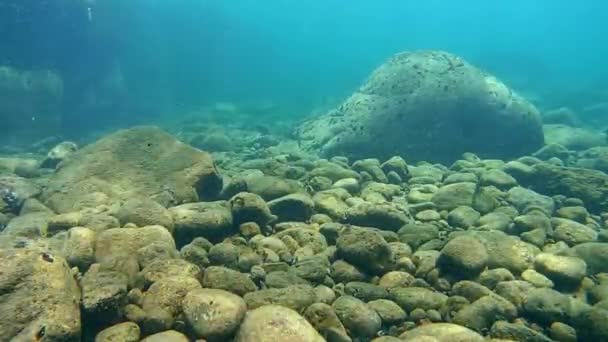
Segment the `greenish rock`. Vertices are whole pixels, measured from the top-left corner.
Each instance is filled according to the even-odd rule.
[[[553,218],[552,221],[554,228],[552,235],[555,240],[559,241],[563,241],[572,246],[588,242],[593,242],[597,240],[598,232],[592,228],[577,222],[568,219],[558,218]]]
[[[541,229],[535,229],[521,234],[520,236],[522,240],[538,247],[541,248],[545,246],[547,239],[547,234],[545,230]]]
[[[479,276],[477,280],[480,284],[490,289],[494,289],[497,285],[499,283],[504,281],[508,281],[515,280],[514,276],[508,269],[504,268],[496,268],[492,269],[488,269],[482,272]]]
[[[340,188],[336,189],[327,190],[316,192],[313,196],[313,200],[316,210],[320,213],[325,214],[336,220],[341,220],[345,219],[347,211],[349,210],[349,206],[346,204],[345,200],[351,196],[346,190]]]
[[[393,325],[401,323],[407,319],[407,313],[397,304],[393,301],[386,299],[378,299],[376,300],[370,301],[367,303],[369,307],[376,311],[380,317],[382,321],[383,325]]]
[[[327,250],[328,246],[327,242],[324,236],[315,229],[294,227],[286,229],[275,234],[275,237],[279,239],[284,239],[285,237],[289,237],[296,241],[299,247],[303,248],[304,247],[310,248],[313,254],[316,254],[324,252]]]
[[[325,340],[309,322],[295,311],[286,307],[277,305],[266,305],[255,309],[250,310],[243,321],[234,340],[236,342],[266,342],[289,341],[326,342]]]
[[[337,241],[337,251],[339,256],[348,262],[362,269],[373,273],[377,273],[391,267],[393,259],[392,252],[389,245],[381,235],[375,231],[363,228],[349,228],[341,233]]]
[[[472,234],[485,246],[487,251],[491,251],[488,255],[487,267],[492,268],[506,268],[515,274],[519,274],[525,270],[531,267],[535,256],[540,252],[539,248],[523,241],[517,238],[498,231],[492,231],[484,232],[480,231]]]
[[[464,280],[465,281],[460,281],[454,284],[452,287],[451,295],[460,296],[466,298],[470,302],[474,302],[479,299],[485,296],[492,295],[493,293],[490,289],[482,285],[472,281]]]
[[[414,280],[414,277],[409,273],[402,271],[392,271],[383,275],[379,280],[378,285],[388,290],[393,289],[391,288],[405,287],[409,286]]]
[[[307,280],[300,277],[291,270],[289,271],[275,271],[269,272],[266,276],[264,281],[266,286],[269,288],[284,288],[293,285],[311,285]]]
[[[599,273],[608,273],[608,243],[592,242],[584,243],[575,246],[559,254],[578,257],[584,260],[587,266],[587,275],[593,275]]]
[[[510,226],[512,222],[512,218],[506,214],[501,212],[493,212],[484,215],[479,219],[478,226],[483,228],[487,230],[507,231]]]
[[[474,197],[472,206],[474,209],[482,214],[486,214],[491,212],[500,207],[503,201],[504,193],[496,187],[492,186],[483,186],[479,187]]]
[[[314,256],[300,258],[292,267],[294,272],[297,276],[309,281],[313,282],[318,283],[322,282],[329,273],[330,265],[328,258],[322,255],[316,255]]]
[[[566,322],[571,318],[572,312],[572,308],[571,301],[569,297],[555,290],[547,288],[537,288],[529,291],[523,304],[523,314],[536,321],[549,324],[556,321]]]
[[[246,222],[254,222],[263,227],[264,226],[276,220],[276,216],[272,214],[267,204],[262,197],[256,194],[247,192],[240,192],[232,197],[229,202],[233,219],[232,220],[234,224],[239,225]]]
[[[301,184],[296,181],[273,176],[261,175],[257,174],[245,178],[247,185],[247,191],[259,195],[266,201],[270,201],[283,196],[296,193],[304,193],[305,191]]]
[[[332,306],[345,327],[353,335],[362,338],[372,338],[380,329],[382,324],[381,317],[368,305],[364,302],[352,296],[340,296],[332,305]]]
[[[497,295],[489,295],[481,298],[460,310],[453,318],[453,322],[479,332],[489,330],[494,323],[499,320],[512,320],[516,318],[518,312],[516,307],[509,301]]]
[[[424,210],[419,212],[415,214],[415,218],[420,221],[425,222],[439,221],[441,219],[441,215],[435,210],[431,209],[429,210]]]
[[[353,178],[358,180],[360,178],[359,174],[355,171],[344,167],[337,164],[328,162],[310,171],[309,175],[312,177],[319,176],[329,178],[333,183],[341,179],[349,178]]]
[[[141,342],[189,342],[189,339],[183,334],[177,331],[172,330],[165,331],[153,334],[141,340]]]
[[[521,279],[526,281],[538,288],[552,288],[556,286],[553,281],[544,275],[532,269],[528,269],[521,273]]]
[[[542,253],[537,255],[534,262],[534,266],[537,271],[543,274],[556,283],[557,287],[574,287],[580,284],[580,283],[587,273],[587,268],[586,263],[581,259],[576,257],[560,256],[546,253]]]
[[[284,196],[273,200],[267,203],[271,213],[277,217],[279,221],[305,221],[309,219],[313,212],[314,207],[314,203],[311,197],[305,193],[298,193]]]
[[[577,342],[578,340],[577,335],[577,331],[572,327],[568,325],[561,322],[555,322],[551,324],[549,335],[553,340],[561,342]]]
[[[532,190],[521,187],[512,187],[507,193],[507,201],[513,205],[518,211],[523,212],[527,207],[532,206],[538,207],[542,209],[547,215],[552,215],[555,210],[555,204],[552,198],[538,193]],[[542,194],[546,193],[539,190]]]
[[[402,242],[406,243],[410,246],[415,250],[423,244],[439,237],[439,228],[434,225],[430,224],[424,224],[408,223],[398,231],[399,238]]]
[[[523,233],[538,229],[548,233],[552,231],[551,219],[542,213],[534,212],[532,213],[526,214],[518,216],[513,219],[513,226],[509,231],[515,235],[519,235]]]
[[[197,279],[185,276],[174,276],[170,277],[167,277],[154,282],[144,294],[142,301],[142,309],[147,312],[160,309],[168,313],[173,318],[177,316],[182,310],[182,303],[186,294],[190,291],[196,290],[201,288],[201,285]]]
[[[396,231],[409,222],[408,216],[403,212],[388,204],[375,204],[364,202],[348,209],[343,222],[354,225],[379,228],[379,229]]]
[[[474,331],[463,326],[451,323],[433,323],[431,324],[425,324],[405,332],[398,337],[402,340],[409,341],[427,341],[428,337],[433,339],[429,341],[446,342],[481,342],[485,341],[484,337]]]
[[[284,306],[299,312],[303,311],[307,307],[316,301],[316,295],[313,287],[306,285],[294,285],[283,288],[264,289],[248,293],[243,296],[243,298],[247,304],[247,309],[252,310],[267,305],[274,304]]]
[[[184,245],[198,237],[202,237],[208,239],[217,239],[235,232],[232,213],[228,203],[223,201],[216,202],[205,202],[184,204],[170,208],[169,210],[173,218],[174,224],[174,234],[178,245]]]
[[[244,318],[247,311],[247,307],[245,301],[240,297],[232,293],[223,290],[209,289],[199,289],[188,292],[185,296],[183,302],[183,310],[186,321],[188,325],[192,330],[197,338],[201,338],[210,341],[224,341],[233,336]]]
[[[597,308],[592,308],[585,311],[579,316],[574,319],[573,326],[576,330],[578,339],[582,341],[602,341],[608,339],[608,328],[605,323],[608,319],[608,310]]]
[[[420,287],[409,287],[407,288],[393,288],[389,290],[390,299],[397,303],[400,307],[409,312],[417,308],[425,310],[434,309],[438,309],[446,303],[448,297],[444,294]]]
[[[185,245],[180,251],[180,256],[185,260],[190,263],[195,265],[201,269],[208,267],[210,263],[208,256],[207,251],[203,248],[191,243],[192,244]]]
[[[485,245],[473,236],[462,235],[452,239],[444,246],[437,261],[437,265],[444,273],[456,275],[464,277],[475,277],[485,268],[489,260]]]
[[[124,322],[109,327],[105,329],[98,333],[95,337],[95,342],[110,342],[117,341],[132,342],[136,342],[140,341],[140,336],[141,334],[139,326],[135,323],[131,322]]]
[[[381,164],[381,168],[387,175],[392,172],[396,173],[403,181],[409,178],[410,174],[407,163],[402,157],[398,156],[393,156]]]
[[[201,284],[206,288],[219,289],[225,290],[236,294],[242,296],[246,294],[257,290],[255,283],[247,275],[240,272],[223,267],[217,266],[211,266],[205,270],[205,273]]]
[[[454,227],[458,227],[467,229],[476,225],[479,221],[481,214],[474,209],[468,206],[460,206],[450,211],[447,217],[448,224]]]
[[[517,307],[520,312],[523,308],[524,303],[527,298],[529,292],[535,288],[532,284],[526,281],[520,280],[510,280],[504,281],[498,283],[494,289],[495,293],[508,300]]]
[[[331,305],[320,303],[314,303],[306,309],[303,315],[324,337],[330,341],[350,341],[350,338],[347,333],[345,328]]]
[[[601,145],[606,145],[605,136],[600,133],[590,129],[581,127],[576,127],[563,124],[544,124],[543,129],[546,142],[550,144],[559,144],[570,150],[583,150]]]
[[[589,213],[585,207],[581,206],[568,206],[560,208],[556,212],[556,216],[567,219],[575,221],[581,223],[586,223],[589,216]]]
[[[578,198],[584,201],[586,208],[593,213],[597,213],[608,210],[608,175],[603,172],[595,170],[583,168],[562,167],[553,165],[546,163],[535,164],[533,176],[530,179],[520,180],[521,185],[528,186],[544,194],[551,195],[563,195]]]
[[[552,158],[558,158],[564,160],[570,155],[570,151],[564,146],[557,143],[549,143],[544,146],[536,152],[532,154],[532,156],[546,161]]]
[[[93,264],[81,279],[80,284],[82,291],[82,309],[85,317],[101,317],[110,321],[119,317],[122,309],[127,303],[127,295],[128,279],[125,274],[115,271],[103,270],[99,264]]]
[[[166,228],[171,232],[173,232],[173,219],[170,212],[167,209],[157,202],[149,198],[143,198],[133,197],[125,201],[121,206],[116,215],[122,225],[129,223],[132,223],[140,227],[152,225],[160,225]]]
[[[330,266],[330,275],[335,282],[342,283],[347,283],[353,281],[363,281],[367,279],[368,275],[362,271],[357,267],[343,260],[337,260]]]
[[[517,185],[517,181],[510,175],[503,171],[499,169],[491,169],[482,173],[480,177],[480,181],[481,185],[486,186],[494,186],[500,189],[509,189]]]
[[[443,210],[451,210],[461,206],[473,206],[473,199],[478,186],[475,183],[465,182],[455,183],[442,186],[432,197],[432,202],[436,204],[438,209]]]
[[[344,290],[345,294],[352,296],[361,300],[367,302],[374,300],[387,298],[389,295],[386,289],[380,286],[364,282],[350,282],[345,285]]]
[[[446,185],[456,183],[467,182],[476,183],[479,181],[478,177],[475,173],[469,172],[458,172],[452,174],[448,176],[443,180],[443,184]]]
[[[518,341],[543,342],[552,342],[553,340],[542,333],[528,327],[523,324],[514,323],[510,323],[505,321],[496,321],[491,328],[490,332],[490,336],[494,338],[507,340]]]
[[[240,248],[236,246],[231,243],[226,242],[222,242],[211,247],[208,252],[207,256],[211,265],[220,266],[224,266],[230,268],[236,268],[237,263],[241,252]]]
[[[206,151],[215,152],[223,152],[233,150],[234,148],[233,140],[222,132],[215,132],[217,133],[205,134],[198,134],[192,137],[189,143],[195,147]]]
[[[137,274],[137,284],[139,287],[146,288],[155,282],[166,277],[179,276],[188,277],[196,279],[201,279],[201,269],[195,265],[181,259],[160,259],[152,262]]]
[[[352,166],[355,171],[362,172],[366,172],[372,176],[373,180],[383,183],[388,183],[388,179],[387,179],[386,175],[382,169],[380,163],[378,159],[370,158],[355,161]]]

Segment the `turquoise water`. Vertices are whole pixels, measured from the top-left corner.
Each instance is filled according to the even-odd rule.
[[[499,2],[477,1],[337,1],[234,1],[194,0],[166,1],[134,0],[4,1],[0,1],[0,63],[26,69],[44,68],[59,71],[65,84],[61,110],[65,116],[64,127],[68,130],[145,121],[159,114],[179,115],[181,111],[221,102],[255,105],[262,103],[280,105],[284,116],[301,117],[320,107],[336,104],[358,87],[371,71],[394,53],[407,50],[440,49],[460,55],[475,65],[491,72],[542,107],[584,107],[605,99],[608,49],[602,42],[606,34],[603,23],[608,4],[602,1],[519,1]]]

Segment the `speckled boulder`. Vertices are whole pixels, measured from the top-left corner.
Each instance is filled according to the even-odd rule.
[[[299,315],[297,312],[285,307],[276,305],[266,305],[248,312],[238,332],[234,342],[274,342],[281,341],[304,342],[324,342],[325,340],[306,319]]]
[[[7,341],[36,341],[42,330],[45,339],[49,341],[79,341],[81,333],[80,308],[80,290],[69,267],[63,258],[51,254],[47,251],[36,248],[24,249],[0,249],[0,260],[2,267],[0,274],[0,287],[2,291],[2,299],[0,303],[0,336]]]
[[[533,152],[542,146],[544,140],[538,112],[535,107],[492,76],[484,73],[457,56],[441,51],[419,51],[402,53],[395,55],[373,72],[369,79],[349,98],[337,108],[322,116],[308,120],[298,127],[296,134],[307,149],[320,149],[324,155],[346,155],[357,159],[368,158],[386,159],[398,153],[414,160],[453,161],[466,151],[474,151],[480,155],[507,158]]]
[[[93,207],[100,204],[90,200],[93,193],[106,194],[106,200],[111,202],[129,198],[134,195],[148,197],[164,206],[197,201],[202,198],[216,197],[222,187],[222,181],[210,155],[187,145],[177,140],[158,128],[150,126],[140,126],[112,134],[74,153],[51,178],[42,196],[45,203],[56,212],[62,213],[85,207]]]

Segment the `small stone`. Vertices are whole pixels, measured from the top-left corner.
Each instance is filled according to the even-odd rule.
[[[136,342],[140,341],[140,330],[139,326],[135,323],[131,322],[124,322],[112,326],[103,330],[97,334],[95,338],[95,342],[112,342],[117,341],[132,342]]]
[[[285,307],[277,305],[266,305],[250,311],[249,311],[246,316],[240,327],[234,342],[266,342],[291,341],[324,342],[325,340],[309,322],[295,311]]]
[[[379,299],[368,302],[367,304],[378,313],[384,325],[391,325],[398,324],[404,321],[407,317],[406,312],[394,302],[390,300],[384,299]]]
[[[560,342],[578,342],[576,330],[572,327],[564,323],[560,322],[555,322],[551,324],[549,333],[550,337],[554,340]]]
[[[341,296],[332,305],[336,313],[344,325],[353,335],[368,338],[374,337],[379,330],[380,330],[382,323],[380,316],[372,308],[362,301],[351,296]]]
[[[550,279],[536,271],[531,269],[529,269],[523,272],[522,272],[521,276],[523,280],[527,281],[533,285],[538,288],[554,288],[554,283]]]
[[[488,261],[488,254],[484,245],[476,238],[469,236],[458,236],[448,242],[442,250],[439,258],[437,261],[438,265],[443,272],[450,274],[457,274],[466,277],[476,276],[484,269]]]

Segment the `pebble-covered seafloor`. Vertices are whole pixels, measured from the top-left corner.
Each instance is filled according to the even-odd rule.
[[[470,153],[449,166],[420,163],[409,166],[403,158],[352,160],[339,156],[328,160],[279,148],[216,155],[217,170],[207,158],[151,128],[126,131],[79,151],[69,142],[55,147],[43,164],[22,158],[0,158],[0,184],[21,198],[19,208],[0,200],[1,247],[0,252],[0,336],[19,341],[325,341],[564,341],[608,341],[608,315],[608,176],[600,171],[563,167],[576,156],[553,145],[516,161],[482,160]],[[171,170],[173,155],[189,155],[193,160]],[[143,148],[132,142],[150,138]],[[217,188],[216,173],[223,178],[222,186]]]

